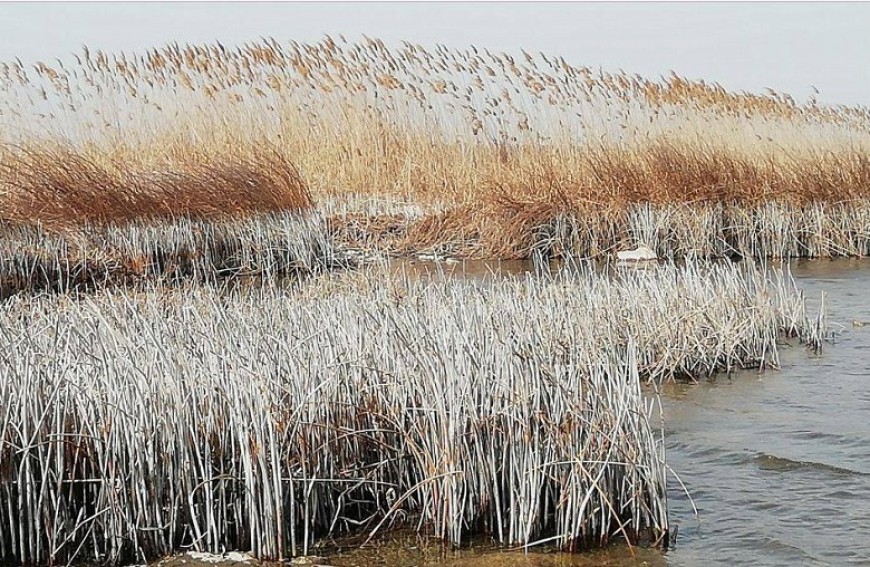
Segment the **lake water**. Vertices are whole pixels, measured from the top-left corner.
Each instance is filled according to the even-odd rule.
[[[792,273],[813,304],[825,289],[829,325],[843,331],[819,358],[811,356],[801,347],[781,349],[782,371],[759,374],[750,372],[699,384],[668,388],[664,396],[669,464],[682,477],[698,508],[699,520],[695,518],[687,498],[673,485],[670,502],[671,524],[680,526],[676,548],[666,555],[669,566],[713,565],[825,565],[870,564],[870,315],[870,261],[809,261],[793,264]],[[852,320],[868,322],[866,327],[854,327]]]

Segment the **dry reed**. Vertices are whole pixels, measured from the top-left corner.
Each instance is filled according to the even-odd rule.
[[[0,305],[0,399],[0,560],[34,564],[89,560],[115,564],[169,553],[181,546],[210,551],[237,548],[269,559],[308,552],[315,538],[336,532],[374,532],[395,525],[414,525],[456,546],[475,534],[487,534],[500,543],[530,545],[543,540],[574,550],[618,539],[667,545],[665,464],[655,399],[641,394],[641,380],[666,380],[677,374],[703,376],[718,369],[777,364],[776,338],[782,333],[811,335],[801,297],[787,276],[750,268],[691,265],[608,275],[583,268],[556,277],[426,283],[367,275],[361,286],[313,284],[298,291],[272,287],[244,288],[225,296],[201,287],[134,294],[120,290],[83,298],[17,298]]]
[[[228,153],[200,158],[194,155],[179,161],[166,163],[160,168],[140,170],[122,161],[113,164],[101,163],[85,152],[69,147],[49,147],[45,144],[31,147],[8,149],[0,154],[0,179],[5,190],[0,212],[0,221],[22,225],[38,223],[51,228],[75,227],[83,223],[118,223],[176,217],[223,219],[280,211],[297,212],[310,208],[311,200],[304,182],[292,163],[267,145],[255,152]]]
[[[467,50],[429,49],[408,43],[393,48],[374,38],[354,43],[329,38],[312,45],[265,40],[237,47],[172,45],[137,54],[110,54],[85,50],[72,62],[26,67],[17,61],[0,65],[3,155],[18,147],[31,148],[0,170],[0,190],[18,218],[78,220],[77,212],[98,201],[103,216],[124,215],[124,203],[155,185],[156,194],[132,210],[184,213],[185,199],[166,199],[166,194],[185,194],[193,210],[240,210],[300,206],[300,199],[270,192],[271,161],[261,162],[260,146],[269,145],[283,161],[292,160],[308,183],[317,204],[355,200],[359,194],[413,202],[425,211],[399,248],[424,249],[441,236],[466,241],[481,254],[523,255],[538,228],[562,217],[619,216],[636,205],[720,206],[753,218],[757,209],[772,205],[791,215],[806,207],[850,207],[870,199],[870,111],[865,107],[823,106],[812,99],[799,103],[785,93],[730,93],[717,84],[671,76],[657,80],[575,66],[556,56],[491,52],[474,46]],[[64,197],[56,178],[66,176],[66,166],[41,158],[32,167],[26,155],[52,156],[51,146],[62,140],[74,149],[57,161],[80,171],[79,189]],[[246,163],[252,167],[233,170],[265,189],[266,198],[242,189],[238,178],[200,164],[222,163],[214,156],[231,156],[229,164]],[[333,225],[362,223],[357,210],[333,220]],[[169,178],[159,173],[168,161],[179,165]],[[195,179],[219,177],[218,188]],[[59,196],[58,204],[43,210],[38,207]],[[798,241],[805,236],[797,230],[787,238]],[[865,226],[848,226],[849,231],[863,233]],[[798,249],[811,256],[814,248]]]
[[[133,286],[195,282],[212,285],[245,277],[272,279],[311,274],[348,265],[347,261],[332,246],[322,219],[310,213],[278,213],[249,215],[232,220],[180,218],[159,220],[140,220],[119,225],[86,224],[71,230],[49,231],[39,226],[7,226],[0,234],[0,299],[21,292],[53,291],[58,292],[90,291],[111,286]]]

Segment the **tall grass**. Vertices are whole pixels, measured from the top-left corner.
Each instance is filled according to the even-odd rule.
[[[34,168],[22,156],[43,155],[54,142],[73,148],[57,163],[88,163],[83,169],[108,172],[127,181],[103,183],[103,174],[81,178],[81,187],[71,194],[95,199],[101,185],[116,195],[157,193],[131,210],[184,210],[183,200],[160,200],[167,193],[185,193],[198,209],[272,209],[299,205],[296,197],[256,199],[236,177],[201,172],[226,156],[254,166],[243,176],[269,188],[270,162],[260,162],[263,143],[299,169],[317,203],[358,202],[360,195],[415,203],[423,209],[422,225],[407,245],[427,247],[432,227],[445,222],[493,254],[499,251],[488,242],[507,241],[521,251],[535,227],[562,216],[619,215],[636,204],[737,207],[751,217],[757,208],[773,203],[792,215],[804,207],[849,205],[870,198],[870,112],[866,107],[824,106],[811,99],[800,103],[784,93],[730,93],[717,84],[670,75],[656,80],[573,65],[556,55],[493,52],[473,46],[464,51],[407,44],[392,47],[372,38],[355,43],[328,37],[315,45],[266,40],[237,47],[172,45],[136,54],[109,54],[84,50],[71,61],[27,66],[17,61],[0,66],[1,145],[0,190],[5,194],[0,216],[76,217],[74,203],[43,212],[27,203],[32,194],[39,203],[62,194],[38,179],[54,179],[52,159]],[[213,175],[224,179],[214,191],[210,184],[175,181]],[[358,214],[335,218],[332,224],[359,222]],[[105,212],[123,216],[124,206],[105,206]],[[176,168],[169,181],[161,173],[169,164]]]
[[[641,381],[704,376],[718,369],[777,364],[776,339],[783,332],[813,340],[800,295],[786,275],[747,269],[689,265],[608,275],[582,268],[551,279],[426,282],[369,275],[353,286],[330,279],[294,290],[268,287],[241,288],[226,296],[202,287],[134,293],[120,290],[75,299],[65,296],[11,299],[0,306],[0,560],[24,563],[141,561],[186,546],[198,550],[242,549],[268,559],[308,552],[314,539],[331,533],[376,531],[408,523],[456,545],[483,533],[504,544],[532,545],[544,539],[574,550],[618,539],[667,545],[666,473],[656,399],[642,394]]]
[[[205,219],[224,219],[279,211],[297,212],[310,208],[311,199],[304,181],[292,163],[267,145],[260,146],[256,152],[237,152],[199,157],[194,153],[178,160],[169,160],[150,169],[142,169],[120,157],[101,162],[83,150],[67,145],[0,146],[0,181],[6,188],[0,212],[0,221],[22,225],[38,223],[53,228],[75,227],[84,222],[105,224],[182,217]]]

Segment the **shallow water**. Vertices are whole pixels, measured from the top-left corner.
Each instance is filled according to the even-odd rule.
[[[749,372],[696,385],[670,387],[664,395],[669,465],[681,475],[699,510],[699,520],[695,519],[688,500],[673,483],[670,504],[671,523],[680,527],[676,548],[667,554],[668,565],[730,564],[777,565],[787,564],[818,565],[870,564],[870,350],[870,326],[853,327],[852,320],[870,322],[870,261],[810,261],[793,264],[792,273],[813,304],[825,289],[829,325],[843,331],[821,357],[813,357],[799,347],[781,348],[782,370],[761,374]]]
[[[615,546],[611,548],[576,554],[560,553],[533,548],[529,552],[500,550],[484,545],[453,551],[444,550],[442,546],[412,535],[389,536],[381,543],[365,549],[350,547],[343,553],[332,553],[312,563],[337,567],[574,567],[634,567],[638,566],[657,567],[666,567],[668,560],[659,552],[652,549],[629,549],[625,546]]]

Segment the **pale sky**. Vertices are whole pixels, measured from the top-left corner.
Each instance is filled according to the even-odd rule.
[[[111,52],[141,50],[171,42],[200,43],[218,40],[228,46],[269,36],[279,40],[318,41],[325,34],[343,34],[351,41],[366,35],[391,43],[406,40],[428,46],[438,43],[463,49],[472,44],[496,50],[529,50],[564,56],[569,63],[630,72],[654,79],[672,69],[682,76],[719,82],[728,89],[761,92],[766,86],[792,94],[799,101],[805,100],[814,85],[821,91],[820,103],[870,105],[870,3],[521,3],[517,2],[443,3],[380,2],[376,3],[239,3],[181,2],[0,3],[0,61],[18,57],[25,63],[59,57],[66,62],[82,45]]]

